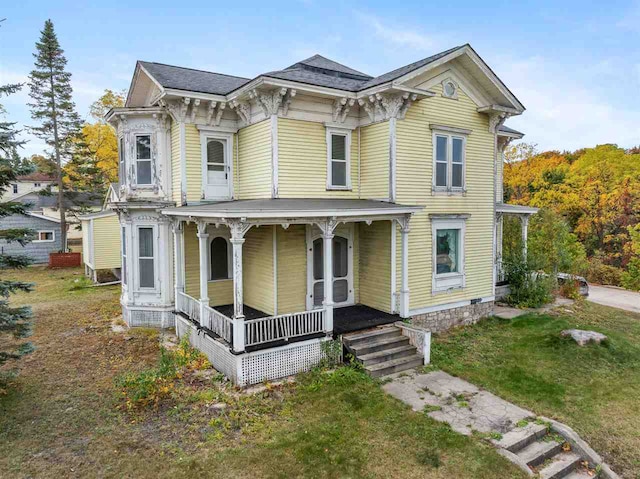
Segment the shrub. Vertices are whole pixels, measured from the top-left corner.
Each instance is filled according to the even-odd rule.
[[[510,288],[510,293],[506,299],[507,303],[519,307],[529,307],[536,308],[553,301],[552,291],[554,282],[552,277],[532,271],[527,263],[516,259],[505,262],[505,276]]]
[[[636,290],[640,291],[640,257],[636,257],[631,259],[627,266],[627,271],[623,272],[621,276],[621,284],[624,288],[632,290]]]
[[[596,257],[590,259],[586,274],[586,279],[590,282],[606,285],[620,286],[622,278],[622,270],[616,267],[610,265],[604,264],[600,258]]]
[[[580,291],[580,284],[578,280],[573,279],[569,279],[564,281],[560,284],[559,290],[559,294],[564,297],[570,299],[577,300],[581,298]]]

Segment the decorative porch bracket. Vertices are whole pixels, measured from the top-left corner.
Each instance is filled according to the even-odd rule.
[[[409,223],[412,216],[408,215],[407,216],[397,219],[401,234],[401,246],[402,256],[401,273],[400,306],[400,316],[403,318],[409,318],[410,302],[409,279],[408,273],[409,265],[409,244],[408,240],[410,229]]]
[[[252,225],[241,220],[235,220],[228,222],[231,234],[232,251],[234,304],[233,333],[233,348],[234,352],[239,353],[245,351],[245,317],[243,311],[243,291],[242,248],[245,241],[244,237]]]
[[[324,294],[323,305],[325,312],[325,323],[324,328],[327,335],[333,331],[333,261],[332,255],[333,251],[333,245],[334,231],[338,223],[335,217],[316,223],[318,227],[322,232],[323,240],[324,274],[323,286]]]

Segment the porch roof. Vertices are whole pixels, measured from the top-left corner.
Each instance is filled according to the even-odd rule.
[[[263,199],[239,200],[211,203],[202,203],[194,205],[163,209],[162,213],[169,216],[227,219],[266,219],[287,218],[291,219],[300,218],[334,217],[355,217],[398,216],[412,214],[422,210],[423,206],[412,206],[374,200],[350,199]]]
[[[496,212],[504,214],[510,214],[531,215],[537,213],[540,209],[534,207],[501,203],[496,203]]]

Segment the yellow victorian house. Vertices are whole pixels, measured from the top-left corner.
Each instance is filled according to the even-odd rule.
[[[499,271],[501,213],[527,216],[536,210],[501,204],[502,149],[512,139],[523,135],[502,125],[509,116],[521,114],[525,108],[469,45],[462,45],[374,78],[318,55],[252,79],[141,61],[137,63],[125,107],[110,111],[106,119],[117,128],[120,151],[120,183],[111,190],[110,207],[120,215],[122,248],[122,303],[124,318],[130,326],[173,326],[211,359],[212,364],[240,386],[293,374],[317,364],[325,353],[322,342],[347,334],[345,343],[375,376],[419,365],[429,354],[421,331],[440,331],[451,326],[473,322],[492,311]]]

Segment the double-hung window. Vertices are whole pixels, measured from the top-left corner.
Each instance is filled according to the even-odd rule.
[[[152,181],[152,167],[151,144],[151,135],[136,135],[136,183],[139,185],[151,185]]]
[[[138,250],[139,272],[139,288],[155,288],[155,264],[154,231],[154,227],[138,227]]]
[[[337,130],[327,129],[327,158],[328,162],[327,167],[327,189],[351,189],[350,176],[350,131]]]
[[[450,290],[464,287],[465,280],[464,259],[465,218],[445,217],[442,218],[432,218],[433,278],[433,285],[432,289],[434,292]]]
[[[12,184],[12,190],[13,194],[18,194],[18,185],[16,184]]]
[[[435,191],[442,191],[463,193],[465,189],[465,155],[466,135],[435,131],[433,135],[434,149],[434,172],[433,185]]]
[[[37,234],[37,239],[33,241],[36,242],[51,242],[55,241],[55,235],[54,231],[38,231]]]

